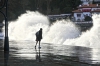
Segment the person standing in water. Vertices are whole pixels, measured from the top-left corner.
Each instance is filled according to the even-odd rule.
[[[42,37],[42,28],[39,28],[41,29],[37,32],[36,32],[35,36],[36,34],[36,43],[35,48],[36,48],[38,41],[39,43],[39,49],[40,47],[41,49],[40,44]]]

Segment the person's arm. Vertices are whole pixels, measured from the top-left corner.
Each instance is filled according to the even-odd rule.
[[[40,37],[42,40],[42,31],[40,31]]]
[[[43,37],[42,37],[42,33],[41,33],[41,39],[43,39]],[[42,32],[42,31],[41,31]]]

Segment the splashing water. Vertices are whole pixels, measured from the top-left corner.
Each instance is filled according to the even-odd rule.
[[[9,36],[10,40],[35,40],[35,32],[39,30],[41,28],[45,29],[43,30],[45,34],[46,30],[48,30],[49,26],[49,22],[47,17],[43,15],[42,15],[38,12],[33,12],[27,11],[27,13],[23,14],[20,16],[19,17],[16,21],[14,21],[10,22],[9,27]]]
[[[30,40],[35,41],[35,37],[36,39],[35,35],[36,31],[37,31],[41,28],[43,28],[43,37],[42,42],[46,43],[59,44],[69,45],[78,46],[92,47],[93,48],[92,57],[93,60],[97,60],[100,61],[100,53],[98,48],[100,48],[99,44],[100,42],[100,18],[99,20],[100,16],[100,15],[94,14],[92,18],[93,18],[93,27],[89,30],[85,31],[87,32],[81,33],[78,27],[72,22],[67,20],[62,20],[54,22],[56,23],[50,24],[50,23],[47,17],[47,16],[40,14],[39,12],[27,11],[26,13],[21,15],[17,20],[9,22],[9,37],[10,41],[15,40],[15,41],[18,40]]]
[[[27,13],[23,14],[20,16],[19,17],[17,20],[9,23],[9,34],[10,40],[33,40],[34,42],[35,38],[35,34],[37,30],[38,31],[40,28],[41,26],[43,29],[43,38],[42,42],[51,43],[61,44],[62,43],[67,39],[71,39],[75,38],[79,36],[81,32],[79,30],[72,22],[63,20],[59,21],[57,21],[53,24],[51,26],[47,17],[43,15],[38,12],[33,12],[27,11]]]
[[[96,14],[92,17],[93,19],[93,27],[89,30],[81,34],[81,33],[78,27],[73,23],[71,21],[65,20],[56,21],[56,22],[50,25],[50,23],[47,17],[48,16],[45,16],[39,13],[40,12],[34,12],[28,11],[24,14],[23,14],[20,16],[19,17],[16,21],[13,21],[9,23],[9,34],[10,40],[30,40],[35,41],[35,35],[36,31],[38,31],[42,26],[43,30],[43,38],[42,42],[47,43],[60,44],[71,45],[86,46],[91,47],[93,46],[94,48],[94,43],[97,48],[98,46],[98,44],[100,43],[99,39],[100,39],[99,35],[100,37],[100,29],[99,31],[100,26],[99,19],[100,15],[96,15]]]
[[[73,23],[69,21],[62,20],[60,21],[56,21],[56,23],[54,23],[54,24],[50,26],[50,29],[44,38],[43,41],[47,43],[61,44],[63,44],[63,42],[67,39],[73,39],[79,36],[81,32],[79,30]]]
[[[94,14],[92,18],[93,18],[93,27],[89,30],[81,34],[81,36],[75,39],[70,39],[65,41],[64,44],[67,45],[65,44],[70,45],[76,45],[80,46],[91,47],[96,48],[94,47],[98,48],[97,47],[99,48],[99,46],[98,46],[100,42],[99,38],[100,40],[100,29],[99,31],[100,27],[100,21],[99,17],[100,19],[100,15]]]

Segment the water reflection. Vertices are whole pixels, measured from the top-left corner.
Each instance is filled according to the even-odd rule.
[[[36,61],[41,62],[41,60],[40,49],[37,50],[37,48],[35,48],[36,54]]]
[[[9,56],[9,52],[4,52],[4,66],[8,66],[8,62]]]
[[[99,61],[98,61],[98,65],[97,64],[97,63],[93,64],[94,63],[93,60],[94,62],[94,58],[96,62],[98,60],[97,58],[97,57],[99,58],[100,56],[97,54],[93,54],[97,51],[93,51],[93,49],[91,48],[85,47],[73,46],[61,45],[45,44],[41,44],[41,49],[37,48],[35,49],[33,45],[35,45],[35,42],[34,44],[32,43],[27,42],[23,43],[24,42],[18,42],[18,44],[16,43],[11,42],[10,45],[10,52],[2,53],[0,54],[4,54],[1,58],[3,57],[4,59],[3,61],[4,65],[2,66],[44,66],[42,65],[47,66],[48,63],[48,66],[53,66],[51,65],[58,66],[75,66],[73,65],[80,66],[87,66],[91,65],[89,66],[99,66],[99,64],[100,66]],[[92,56],[95,55],[96,55],[96,56]]]
[[[49,47],[49,50],[48,47],[46,45],[47,49],[44,50],[45,52],[49,54],[48,54],[46,59],[48,59],[48,57],[50,55],[51,57],[53,56],[52,61],[54,59],[55,60],[55,59],[61,60],[61,63],[65,58],[66,60],[77,61],[77,64],[78,62],[81,62],[81,63],[89,63],[89,64],[92,64],[92,62],[93,60],[92,60],[92,57],[91,54],[92,54],[92,51],[91,48],[87,48],[87,47],[79,47],[79,46],[65,46],[65,45],[60,45],[60,46],[53,46],[53,48],[50,49],[50,47]],[[51,55],[53,55],[51,56]],[[49,45],[50,46],[50,45]],[[52,50],[53,49],[53,50]],[[58,57],[58,58],[57,58]]]

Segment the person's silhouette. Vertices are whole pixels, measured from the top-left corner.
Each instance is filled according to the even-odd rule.
[[[39,43],[39,48],[42,48],[40,46],[40,42],[42,38],[42,28],[39,28],[41,29],[37,32],[36,32],[35,36],[36,34],[36,43],[35,48],[36,48],[38,41]]]

